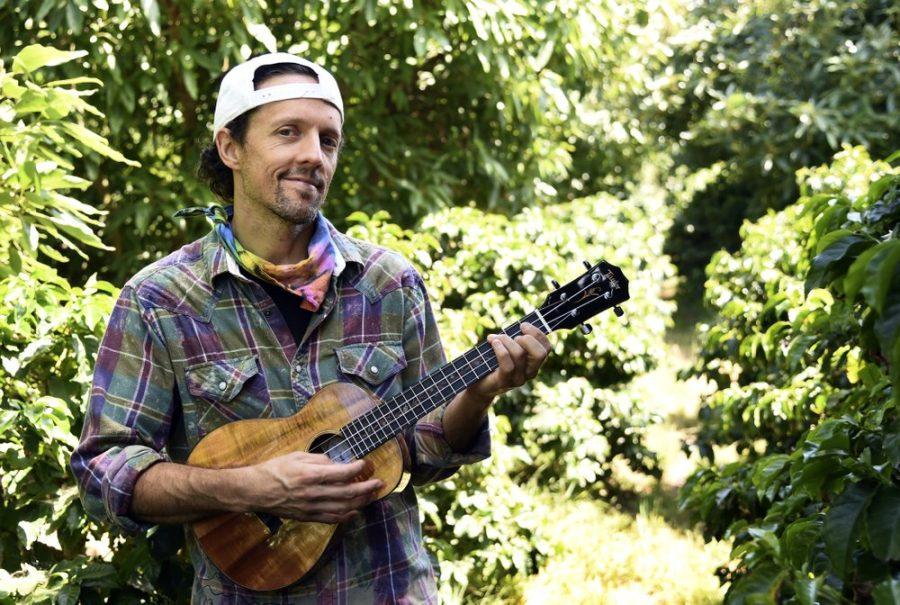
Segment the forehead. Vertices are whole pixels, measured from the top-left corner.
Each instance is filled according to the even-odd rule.
[[[340,112],[332,105],[325,100],[310,98],[298,98],[268,103],[258,107],[251,121],[251,129],[254,125],[263,128],[267,128],[290,122],[301,122],[315,125],[321,129],[328,129],[339,133],[341,129],[341,121]],[[311,76],[296,74],[280,74],[267,79],[258,86],[259,89],[275,86],[294,83],[315,83],[316,79]]]

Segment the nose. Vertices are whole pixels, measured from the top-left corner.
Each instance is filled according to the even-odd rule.
[[[320,167],[323,161],[323,152],[319,138],[318,132],[312,131],[307,131],[303,136],[299,137],[295,150],[295,160],[298,164],[313,167]]]

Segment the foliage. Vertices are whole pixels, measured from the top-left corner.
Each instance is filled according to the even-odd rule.
[[[109,118],[90,120],[88,129],[108,137],[113,147],[140,161],[145,169],[114,167],[101,158],[85,157],[79,170],[97,185],[84,195],[91,206],[111,211],[102,239],[120,252],[114,264],[97,255],[87,262],[87,270],[121,282],[143,265],[198,235],[170,217],[177,208],[211,201],[211,194],[193,176],[201,148],[209,140],[214,96],[221,72],[250,56],[271,50],[289,50],[323,62],[341,82],[347,115],[345,147],[329,200],[329,214],[339,225],[351,211],[390,208],[395,220],[408,227],[428,211],[471,201],[484,208],[513,212],[559,195],[583,195],[596,192],[607,176],[612,184],[625,181],[640,165],[643,145],[637,117],[611,112],[611,108],[628,107],[626,95],[648,48],[638,46],[628,26],[648,16],[635,6],[602,0],[555,3],[550,11],[540,2],[461,0],[430,4],[406,1],[306,2],[148,0],[128,1],[27,0],[0,3],[0,58],[8,57],[35,39],[60,48],[91,48],[80,64],[61,66],[65,73],[76,77],[85,69],[106,84],[96,103]],[[65,267],[69,275],[83,274],[83,262]]]
[[[97,601],[101,596],[116,599],[136,598],[160,578],[164,566],[168,579],[177,577],[172,563],[153,561],[148,554],[153,541],[135,540],[110,546],[117,540],[85,517],[68,469],[68,458],[77,439],[97,345],[118,291],[110,284],[91,277],[81,286],[73,285],[42,260],[61,260],[64,254],[85,255],[88,250],[106,250],[96,233],[106,214],[65,193],[72,189],[84,190],[90,183],[72,173],[74,161],[85,152],[100,154],[114,161],[134,164],[109,147],[106,140],[83,127],[84,115],[103,116],[84,99],[94,92],[82,86],[100,84],[95,79],[83,77],[37,83],[49,68],[81,57],[84,52],[64,52],[34,44],[22,50],[12,62],[11,71],[0,70],[3,97],[0,101],[0,230],[6,235],[0,244],[0,362],[0,470],[0,602]]]
[[[898,589],[897,565],[900,555],[897,508],[900,491],[900,420],[897,413],[900,396],[900,232],[900,172],[872,161],[861,147],[840,152],[832,166],[799,172],[802,195],[797,204],[742,228],[744,245],[738,254],[718,253],[708,267],[707,302],[719,313],[715,324],[702,331],[702,353],[693,373],[716,382],[719,387],[700,414],[704,424],[695,445],[713,462],[719,446],[736,446],[741,459],[721,468],[711,465],[696,472],[684,487],[682,504],[705,522],[709,535],[735,537],[727,602],[891,602],[887,596]]]
[[[792,175],[798,168],[821,164],[847,144],[864,146],[876,157],[884,157],[900,143],[900,123],[896,119],[900,73],[896,68],[900,54],[897,41],[900,13],[896,3],[885,0],[804,0],[800,2],[717,0],[695,3],[683,26],[667,40],[673,56],[658,68],[659,75],[643,101],[649,112],[648,119],[672,145],[676,163],[694,170],[715,167],[719,175],[705,190],[699,191],[676,219],[667,248],[690,286],[702,282],[702,269],[714,251],[723,248],[733,251],[739,247],[738,230],[744,218],[758,219],[768,208],[781,209],[798,197]]]

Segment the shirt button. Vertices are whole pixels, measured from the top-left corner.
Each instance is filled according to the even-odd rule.
[[[272,313],[271,309],[268,309],[264,311],[264,315],[267,317],[270,317]]]
[[[226,388],[227,387],[226,382],[223,381],[218,384],[219,391],[220,390],[224,391]]]
[[[378,374],[379,370],[377,366],[373,365],[371,367],[370,365],[369,371],[374,374]]]

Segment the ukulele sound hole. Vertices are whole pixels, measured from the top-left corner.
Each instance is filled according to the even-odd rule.
[[[324,454],[328,456],[332,461],[340,463],[348,463],[353,462],[356,458],[349,444],[342,436],[333,434],[326,434],[318,437],[314,440],[310,448],[310,452]]]
[[[274,535],[283,524],[281,520],[276,516],[263,512],[255,512],[256,516],[268,529],[271,535]]]

